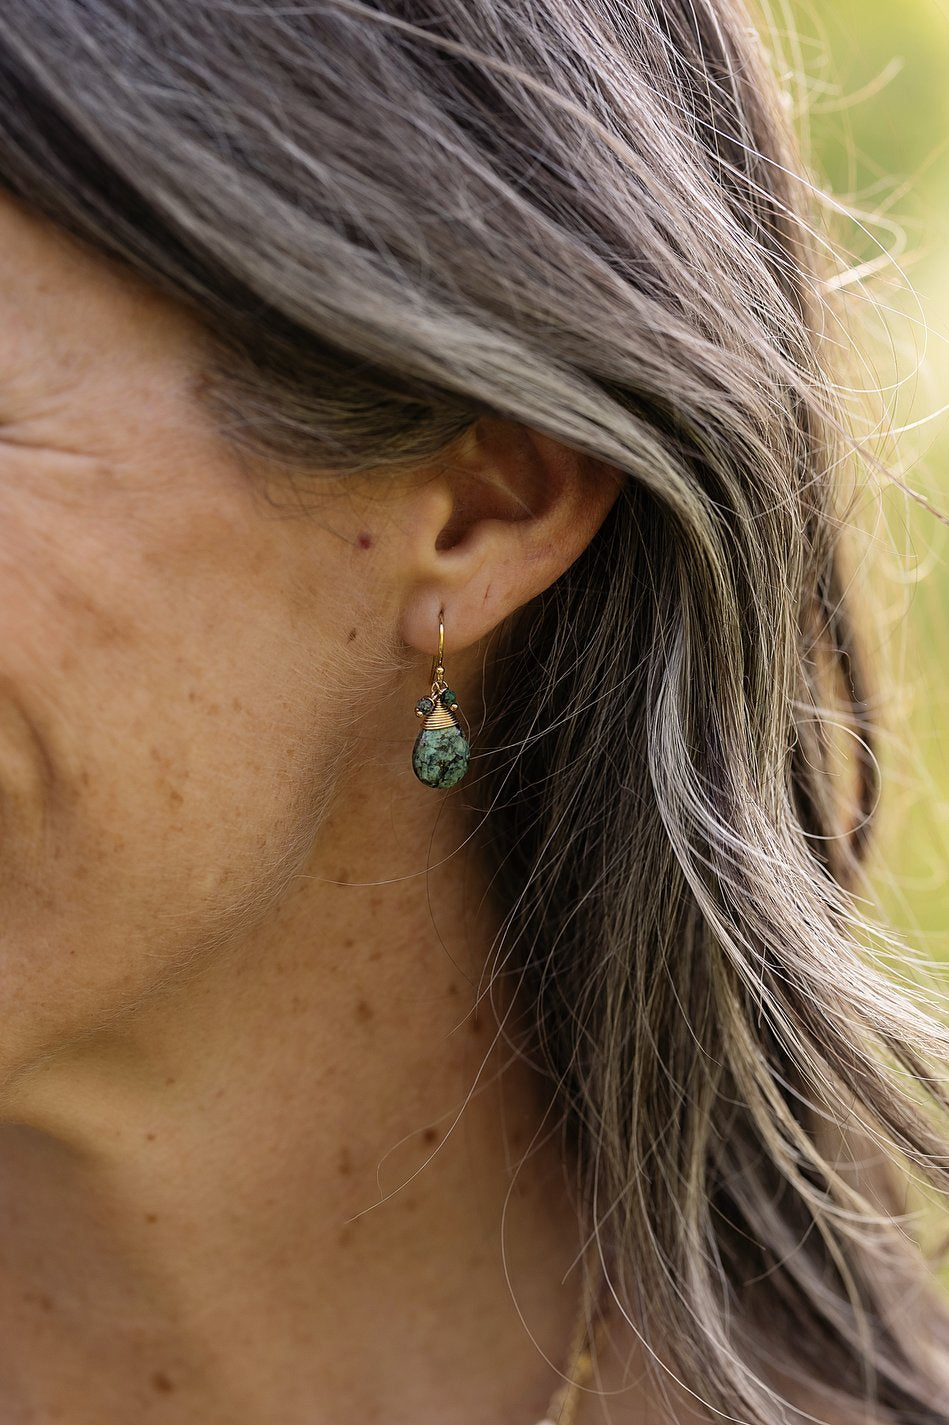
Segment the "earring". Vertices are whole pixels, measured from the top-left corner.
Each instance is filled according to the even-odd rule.
[[[449,788],[460,782],[469,767],[469,741],[462,731],[457,717],[458,705],[456,696],[444,679],[444,633],[443,610],[439,611],[438,653],[433,661],[431,695],[420,698],[416,705],[416,715],[424,721],[413,746],[412,767],[418,779],[427,785],[439,788]]]

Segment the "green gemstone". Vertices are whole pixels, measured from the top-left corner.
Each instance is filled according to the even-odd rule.
[[[457,703],[457,696],[453,690],[449,689],[444,689],[440,695],[440,700],[443,706],[448,708]]]
[[[412,754],[412,767],[418,779],[427,785],[438,788],[452,787],[460,781],[467,771],[469,760],[469,744],[459,726],[439,728],[423,728],[416,738]]]

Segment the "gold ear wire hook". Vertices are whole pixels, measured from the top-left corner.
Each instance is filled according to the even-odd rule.
[[[439,610],[439,633],[438,652],[433,663],[432,674],[433,686],[442,681],[444,673],[444,624],[443,619],[444,609]]]

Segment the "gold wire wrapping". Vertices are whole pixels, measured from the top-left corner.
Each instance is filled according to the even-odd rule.
[[[436,703],[434,710],[425,716],[422,725],[422,730],[435,729],[457,725],[457,720],[447,708],[442,703]]]

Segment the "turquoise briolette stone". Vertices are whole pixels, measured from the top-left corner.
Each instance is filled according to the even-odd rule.
[[[457,703],[457,697],[453,690],[449,689],[444,689],[440,695],[440,700],[443,706],[448,708]]]
[[[460,727],[451,726],[439,728],[423,728],[416,738],[412,754],[412,767],[418,779],[426,785],[438,788],[452,787],[460,781],[467,771],[469,760],[469,744]]]

